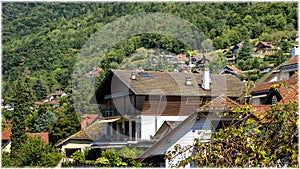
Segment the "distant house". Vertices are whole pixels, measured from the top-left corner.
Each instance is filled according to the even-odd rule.
[[[161,132],[159,139],[155,144],[138,157],[138,161],[148,163],[153,163],[157,166],[169,168],[169,161],[164,159],[165,154],[170,151],[173,151],[176,144],[180,144],[182,146],[189,146],[193,144],[195,138],[199,138],[203,142],[208,142],[210,139],[210,135],[221,128],[228,126],[233,119],[230,115],[221,118],[221,117],[215,114],[216,112],[221,113],[226,112],[230,113],[232,109],[238,106],[236,102],[229,98],[225,96],[221,95],[210,102],[203,106],[198,109],[186,119],[181,122],[174,122],[170,124],[170,128],[165,122],[165,127],[162,125],[165,129],[164,133],[160,130],[157,132]],[[176,157],[172,163],[174,165],[181,160],[184,160],[180,157]],[[192,162],[184,167],[194,167]],[[193,153],[192,151],[187,155],[191,155]]]
[[[256,49],[255,52],[271,52],[273,47],[272,43],[270,42],[257,42],[255,46]]]
[[[11,130],[6,130],[1,132],[1,146],[3,151],[7,152],[11,152],[11,141],[10,137],[12,132]],[[25,133],[30,137],[39,137],[47,144],[49,144],[49,136],[48,132],[41,132],[37,133]]]
[[[188,66],[184,65],[175,65],[174,72],[185,72],[185,74],[188,70]]]
[[[233,65],[229,66],[231,65],[227,65],[225,66],[220,70],[219,70],[218,74],[229,74],[236,75],[244,73],[239,69]]]
[[[188,57],[187,59],[186,54],[179,54],[175,56],[172,58],[172,63],[177,64],[185,64],[186,62],[187,60],[188,62]]]
[[[95,68],[97,67],[92,67],[94,68],[85,75],[88,77],[98,77],[99,75],[103,70],[103,69],[99,67]]]
[[[196,65],[200,68],[205,68],[203,67],[211,61],[208,59],[203,55],[201,55],[200,60],[199,58],[196,62]]]
[[[236,63],[236,58],[234,54],[233,56],[228,58],[227,56],[226,59],[226,64],[227,64],[231,65]]]
[[[47,96],[45,101],[48,102],[54,99],[56,99],[63,96],[66,96],[66,93],[63,91],[56,91]]]
[[[293,86],[298,86],[298,77],[295,73],[290,79],[286,80],[277,81],[269,82],[262,83],[256,86],[251,92],[251,104],[255,105],[266,104],[275,104],[278,102],[288,93],[289,89],[289,88],[293,88]],[[277,89],[276,89],[272,86],[276,85],[279,85],[280,84],[282,85]]]
[[[267,73],[271,71],[274,67],[272,66],[268,66],[259,68],[260,69],[260,73]]]
[[[230,50],[231,50],[233,54],[236,54],[241,47],[242,47],[242,43],[238,43],[236,44],[231,47],[230,46]]]

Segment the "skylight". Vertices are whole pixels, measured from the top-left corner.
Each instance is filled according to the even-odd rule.
[[[147,73],[142,72],[138,74],[142,77],[150,77],[152,76],[148,73]]]

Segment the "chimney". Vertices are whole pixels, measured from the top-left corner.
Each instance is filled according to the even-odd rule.
[[[210,77],[209,68],[205,67],[204,70],[202,78],[202,82],[201,87],[205,90],[210,90]]]
[[[136,73],[134,72],[131,73],[131,78],[132,80],[136,80]]]
[[[192,85],[191,78],[192,77],[186,77],[185,84],[185,85],[190,86]]]

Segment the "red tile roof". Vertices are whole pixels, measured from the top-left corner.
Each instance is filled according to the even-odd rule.
[[[283,98],[279,103],[283,104],[292,103],[298,101],[298,87],[296,86],[291,86],[292,88]]]
[[[185,54],[180,54],[175,56],[173,56],[179,60],[186,61],[188,60],[188,59]]]
[[[231,66],[227,65],[227,67],[231,69],[231,70],[236,72],[237,73],[242,73],[242,71],[233,65]]]
[[[38,133],[25,133],[30,137],[36,137],[40,136],[43,141],[47,144],[49,144],[49,136],[48,132],[42,132]],[[1,140],[10,140],[11,130],[5,130],[7,131],[3,131],[1,134]]]
[[[282,82],[284,81],[276,81],[274,82],[263,83],[255,87],[252,91],[253,92],[261,91],[265,90],[269,90],[272,86],[272,85],[281,83]]]
[[[1,140],[10,140],[11,130],[4,130],[6,131],[2,131],[1,136]]]
[[[236,107],[240,105],[228,97],[223,95],[221,95],[214,99],[210,102],[203,106],[199,108],[199,111],[206,111],[204,112],[213,111],[231,111],[231,109]]]
[[[49,102],[46,102],[51,105],[59,105],[59,102],[55,100],[53,100]]]

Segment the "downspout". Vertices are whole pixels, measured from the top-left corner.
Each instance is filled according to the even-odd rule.
[[[162,98],[162,95],[160,95],[160,99],[159,102],[156,113],[155,114],[155,132],[157,132],[157,113],[158,113],[161,102]]]

